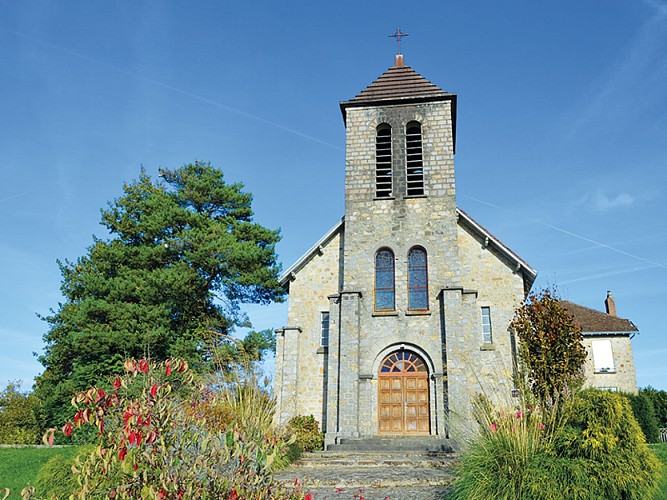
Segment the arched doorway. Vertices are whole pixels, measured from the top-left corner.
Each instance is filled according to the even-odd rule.
[[[426,364],[422,358],[413,352],[405,350],[400,350],[387,355],[380,366],[379,373],[378,397],[379,407],[379,433],[393,435],[430,435],[430,416],[428,372]]]

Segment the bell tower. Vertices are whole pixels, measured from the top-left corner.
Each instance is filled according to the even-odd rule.
[[[403,55],[398,54],[394,65],[356,97],[340,104],[346,128],[345,226],[346,230],[344,288],[365,290],[369,285],[357,268],[357,263],[372,268],[372,259],[379,245],[388,245],[402,247],[417,244],[427,245],[433,252],[432,258],[456,262],[456,214],[454,163],[456,124],[456,95],[442,90],[404,64]],[[453,267],[447,274],[449,285],[458,285],[460,280]]]
[[[443,435],[447,393],[446,380],[446,358],[441,317],[440,289],[461,287],[454,174],[456,115],[456,95],[443,91],[405,64],[402,54],[397,54],[394,65],[354,98],[340,104],[346,129],[345,198],[344,239],[339,293],[329,297],[333,334],[329,346],[328,369],[329,374],[326,442],[385,434],[414,435]],[[384,362],[404,366],[407,360],[418,360],[421,378],[413,378],[408,372],[392,377],[384,373]]]

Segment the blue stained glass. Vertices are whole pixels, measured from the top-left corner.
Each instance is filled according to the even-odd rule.
[[[395,306],[395,288],[394,283],[395,279],[394,272],[394,254],[389,250],[381,250],[376,254],[375,265],[375,310],[394,310]]]
[[[426,290],[417,290],[415,291],[410,291],[409,296],[410,305],[410,309],[419,309],[428,310],[428,299],[427,295]]]
[[[376,290],[376,310],[394,310],[394,290]]]
[[[414,248],[409,251],[408,258],[408,289],[409,309],[414,310],[429,310],[428,299],[428,285],[427,258],[425,250],[418,248]]]
[[[394,274],[392,270],[383,269],[376,272],[376,289],[388,289],[393,288],[394,282]]]

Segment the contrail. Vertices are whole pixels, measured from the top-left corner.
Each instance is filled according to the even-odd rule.
[[[323,140],[254,114],[221,103],[194,93],[181,89],[141,75],[85,55],[67,48],[44,41],[14,30],[0,26],[0,30],[4,31],[38,44],[58,50],[78,58],[101,66],[122,74],[130,76],[154,85],[191,98],[229,112],[237,114],[284,131],[297,136],[320,144],[338,151],[343,151],[343,148],[330,143]]]
[[[595,246],[607,249],[625,256],[627,256],[645,263],[651,264],[652,267],[659,267],[667,269],[667,264],[665,264],[647,259],[643,257],[625,251],[612,246],[586,237],[537,219],[513,211],[501,206],[482,200],[466,195],[460,195],[463,197],[491,207],[503,210],[522,217],[530,221],[541,225],[570,236],[587,242],[595,245]]]

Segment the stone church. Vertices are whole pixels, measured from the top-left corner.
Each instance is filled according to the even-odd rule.
[[[277,331],[275,385],[280,423],[296,415],[313,415],[321,424],[327,445],[344,439],[391,435],[416,435],[448,436],[453,421],[470,421],[471,399],[479,391],[507,401],[512,392],[512,371],[517,345],[507,328],[516,307],[522,304],[538,272],[456,205],[454,158],[456,147],[457,95],[442,90],[406,65],[399,54],[394,65],[354,98],[340,104],[346,131],[345,216],[302,257],[284,273],[280,281],[289,293],[288,325]],[[619,338],[627,354],[621,363],[636,391],[629,338],[635,331],[628,324],[614,332],[597,332],[592,342]]]

